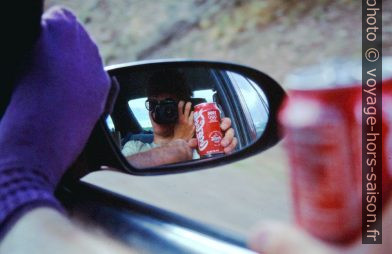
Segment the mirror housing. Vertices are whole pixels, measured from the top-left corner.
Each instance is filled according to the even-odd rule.
[[[193,161],[188,161],[148,168],[137,168],[131,165],[122,154],[118,144],[119,140],[114,137],[110,131],[106,122],[106,116],[101,117],[95,128],[91,137],[86,147],[86,153],[89,158],[94,160],[94,164],[114,168],[135,175],[156,175],[186,172],[205,168],[209,168],[226,164],[248,157],[261,152],[276,144],[282,138],[279,129],[277,118],[278,111],[282,102],[286,96],[285,92],[279,84],[267,75],[255,69],[248,67],[231,63],[195,60],[161,60],[157,61],[150,61],[134,62],[126,64],[114,65],[106,67],[107,71],[112,78],[117,77],[131,72],[135,73],[165,68],[177,69],[175,68],[205,68],[223,70],[236,73],[252,80],[264,93],[268,101],[269,112],[268,121],[262,134],[254,142],[240,150],[226,156]],[[121,81],[120,83],[120,95],[121,93]]]

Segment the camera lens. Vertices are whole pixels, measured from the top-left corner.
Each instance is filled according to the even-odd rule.
[[[172,107],[171,106],[167,106],[165,110],[165,113],[168,118],[169,118],[173,117],[174,113],[175,113]]]

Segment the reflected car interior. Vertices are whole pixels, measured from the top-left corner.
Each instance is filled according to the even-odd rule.
[[[221,118],[225,117],[229,117],[232,123],[232,127],[238,140],[238,144],[235,150],[240,150],[256,141],[261,136],[267,125],[269,114],[269,107],[267,99],[265,95],[262,91],[252,80],[237,73],[225,70],[199,67],[201,68],[178,68],[175,70],[181,72],[185,79],[187,84],[193,92],[193,96],[191,100],[193,106],[205,102],[215,102],[219,107],[221,114]],[[105,120],[112,135],[120,149],[129,141],[139,141],[143,143],[153,143],[153,131],[148,112],[145,106],[147,98],[146,96],[145,85],[152,72],[148,71],[129,72],[115,77],[121,85],[121,92],[117,100],[114,112]]]

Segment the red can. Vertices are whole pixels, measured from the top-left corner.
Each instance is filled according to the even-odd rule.
[[[221,144],[223,136],[220,126],[221,119],[219,110],[216,103],[202,103],[194,106],[194,122],[196,131],[196,135],[198,142],[198,152],[201,157],[210,157],[223,154],[224,153],[224,149]]]
[[[383,82],[383,99],[382,103],[383,113],[383,122],[386,122],[383,126],[383,151],[385,151],[385,157],[386,163],[382,163],[386,165],[388,171],[388,175],[392,177],[392,77],[384,76],[388,77]],[[389,63],[390,73],[392,73],[392,58],[389,58]],[[389,186],[389,191],[392,191],[392,186]]]
[[[330,61],[332,62],[293,73],[287,80],[286,85],[289,89],[289,98],[284,103],[278,118],[282,124],[286,135],[285,146],[288,153],[291,170],[291,180],[295,218],[297,223],[312,234],[324,240],[335,243],[348,243],[354,240],[361,233],[362,219],[361,209],[362,205],[362,113],[362,99],[361,62],[341,61]],[[387,169],[389,164],[384,160],[389,153],[388,149],[383,149],[383,194],[389,193],[390,176]],[[385,119],[386,112],[384,107],[383,114],[383,131],[387,133],[387,126],[391,126],[390,120]],[[382,134],[383,144],[391,143],[391,136]],[[382,88],[386,91],[392,87],[384,83]],[[385,107],[389,100],[384,96],[383,106]]]

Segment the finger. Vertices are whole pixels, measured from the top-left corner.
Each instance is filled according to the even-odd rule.
[[[186,102],[182,101],[179,101],[178,106],[178,116],[181,121],[184,117],[183,111],[184,103]]]
[[[234,137],[232,141],[228,147],[224,148],[225,155],[226,154],[232,154],[230,153],[234,152],[235,149],[238,143],[237,138]]]
[[[223,147],[227,147],[232,142],[234,135],[234,130],[235,129],[231,128],[229,129],[225,132],[224,137],[221,142],[221,144]]]
[[[188,123],[191,125],[193,125],[194,121],[194,111],[191,111],[191,112],[188,119]]]
[[[185,104],[185,108],[184,113],[185,117],[188,117],[190,113],[192,103],[191,105],[191,102],[188,102]]]
[[[192,149],[196,149],[198,144],[197,143],[197,139],[195,138],[191,138],[188,142],[189,147],[194,148]]]
[[[221,128],[224,132],[225,131],[231,127],[231,119],[226,117],[222,119],[221,124]]]
[[[270,223],[259,224],[259,228],[252,235],[249,242],[250,248],[260,253],[271,254],[285,253],[290,254],[312,254],[316,253],[327,254],[339,253],[334,249],[329,247],[302,231],[291,226],[278,223]]]

